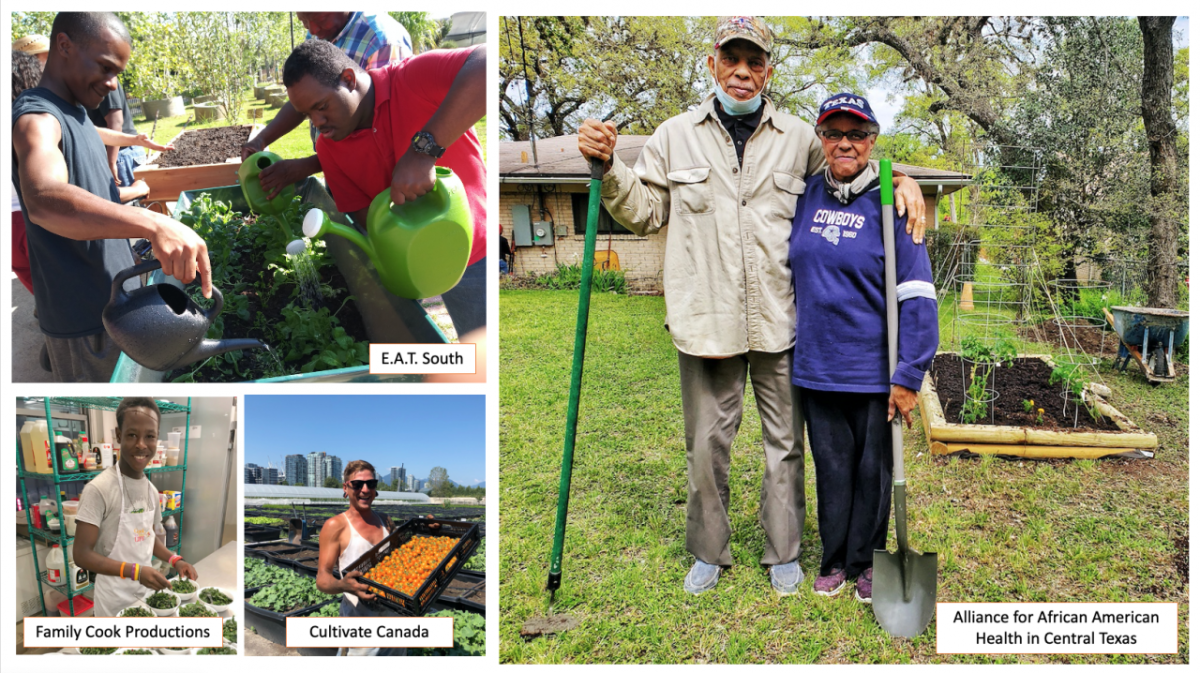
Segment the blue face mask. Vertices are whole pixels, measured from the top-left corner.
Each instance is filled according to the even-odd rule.
[[[749,100],[743,101],[736,100],[723,90],[719,84],[714,82],[715,86],[715,92],[717,99],[726,113],[732,116],[743,116],[757,111],[762,103],[762,96],[761,91]]]

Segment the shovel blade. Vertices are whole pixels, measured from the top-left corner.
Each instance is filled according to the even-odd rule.
[[[891,635],[911,639],[923,632],[928,626],[932,618],[936,604],[937,576],[937,553],[923,553],[910,550],[906,553],[875,550],[873,562],[872,601],[873,610],[879,624]]]

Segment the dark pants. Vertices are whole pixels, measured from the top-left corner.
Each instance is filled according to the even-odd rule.
[[[801,398],[815,467],[819,532],[823,547],[820,575],[828,575],[843,568],[849,577],[855,577],[872,566],[874,550],[885,548],[891,503],[892,473],[891,432],[887,417],[888,395],[818,391],[801,388]]]

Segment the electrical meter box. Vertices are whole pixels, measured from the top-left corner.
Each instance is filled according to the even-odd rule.
[[[544,246],[554,246],[554,228],[551,222],[531,222],[530,205],[512,205],[513,241],[514,247]]]

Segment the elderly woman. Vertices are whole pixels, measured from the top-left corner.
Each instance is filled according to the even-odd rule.
[[[837,94],[820,105],[817,129],[828,166],[823,174],[809,178],[794,219],[789,251],[795,286],[797,326],[792,383],[799,387],[816,471],[819,531],[823,547],[820,571],[813,588],[818,595],[835,596],[850,578],[856,578],[856,598],[870,603],[873,551],[885,547],[888,527],[892,465],[889,424],[897,410],[911,427],[917,392],[935,354],[938,338],[936,302],[927,249],[905,235],[906,217],[895,217],[899,347],[897,371],[889,377],[885,292],[885,266],[878,164],[869,160],[880,128],[866,99],[852,94]]]

